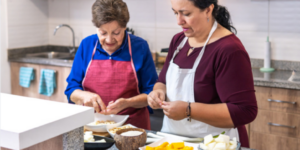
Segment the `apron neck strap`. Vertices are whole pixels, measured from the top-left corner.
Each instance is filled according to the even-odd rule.
[[[197,70],[196,69],[198,66],[200,62],[200,59],[201,61],[203,55],[205,51],[206,46],[210,39],[212,35],[215,31],[216,30],[218,25],[217,21],[215,21],[210,32],[208,37],[203,47],[202,48],[202,49],[197,58],[193,66],[193,70]]]

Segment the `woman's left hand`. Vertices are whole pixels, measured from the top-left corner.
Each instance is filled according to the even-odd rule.
[[[183,101],[179,101],[167,102],[164,101],[161,106],[163,110],[165,115],[169,118],[175,120],[181,120],[187,117],[186,110],[188,106],[188,103]]]
[[[127,109],[126,103],[126,99],[124,98],[120,98],[115,101],[111,101],[106,108],[106,115],[115,114],[116,114],[125,109],[126,107]]]

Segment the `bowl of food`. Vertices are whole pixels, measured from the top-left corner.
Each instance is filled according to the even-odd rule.
[[[127,128],[129,129],[124,129],[118,130],[114,136],[115,143],[116,147],[120,150],[135,150],[145,145],[147,137],[147,135],[144,129],[136,128]]]
[[[130,124],[126,124],[128,125],[124,125],[119,127],[115,127],[111,125],[107,125],[107,127],[106,125],[107,131],[110,135],[110,136],[114,138],[114,136],[118,130],[124,129],[135,128],[136,128],[136,127]]]
[[[105,137],[97,136],[93,135],[91,131],[86,131],[84,135],[84,149],[87,150],[105,150],[111,147],[112,147],[115,142],[113,139]]]
[[[112,127],[117,127],[121,126],[125,123],[129,116],[130,115],[105,115],[97,113],[95,113],[94,120],[95,121],[86,125],[85,126],[86,129],[90,131],[99,132],[107,132],[106,126],[109,125]]]
[[[241,148],[241,143],[236,140],[238,139],[234,138],[231,141],[229,136],[221,134],[215,138],[211,135],[211,134],[204,137],[204,141],[200,143],[198,149],[200,150],[213,149],[217,149],[234,150],[240,150]]]

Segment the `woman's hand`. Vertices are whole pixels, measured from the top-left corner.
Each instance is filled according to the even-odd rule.
[[[161,108],[161,105],[163,101],[164,103],[166,94],[163,90],[159,89],[158,90],[154,90],[150,93],[149,94],[147,97],[148,104],[151,108],[156,109]]]
[[[75,90],[71,95],[71,100],[77,104],[91,107],[95,107],[94,108],[97,113],[105,113],[106,111],[106,106],[103,102],[99,95],[91,92],[78,90]]]
[[[164,114],[169,118],[175,120],[181,120],[187,117],[186,110],[188,106],[188,103],[183,101],[174,101],[172,102],[163,102],[161,106],[163,109]]]
[[[126,100],[128,99],[120,98],[119,99],[114,102],[114,101],[109,102],[109,103],[106,109],[106,113],[107,115],[112,114],[116,114],[125,109],[126,107],[127,109],[127,105]]]

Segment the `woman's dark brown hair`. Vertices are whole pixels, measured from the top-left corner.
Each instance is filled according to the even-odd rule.
[[[102,25],[112,21],[117,21],[121,27],[126,27],[130,17],[126,3],[121,0],[96,0],[92,7],[92,15],[93,17],[92,21],[97,28],[98,28]]]

